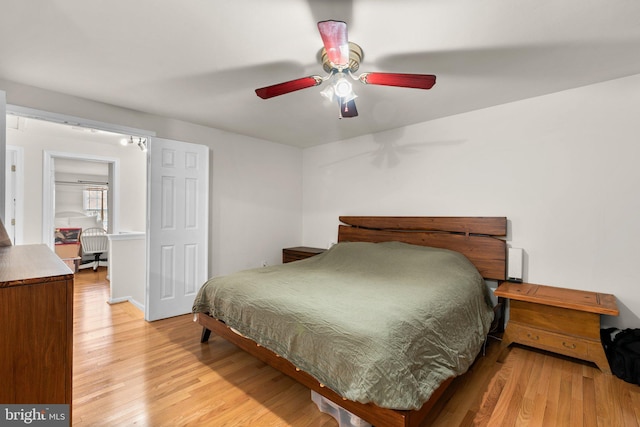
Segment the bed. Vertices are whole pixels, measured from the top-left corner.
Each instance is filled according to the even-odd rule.
[[[199,323],[204,327],[201,341],[207,342],[210,330],[225,338],[343,408],[375,426],[418,426],[455,377],[466,372],[481,349],[494,317],[484,280],[504,280],[506,259],[506,217],[340,217],[337,245],[320,255],[288,264],[245,271],[207,281],[196,298],[193,309]]]

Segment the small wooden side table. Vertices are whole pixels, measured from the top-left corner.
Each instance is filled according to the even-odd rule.
[[[284,248],[282,252],[283,262],[284,263],[305,259],[316,255],[321,253],[326,250],[321,248],[307,247],[301,246],[299,247]]]
[[[502,351],[499,360],[503,361],[506,356],[509,345],[514,342],[595,363],[603,373],[612,374],[600,338],[600,318],[601,314],[619,316],[615,295],[526,283],[502,282],[494,292],[496,296],[508,298],[510,302],[509,320],[502,340]]]

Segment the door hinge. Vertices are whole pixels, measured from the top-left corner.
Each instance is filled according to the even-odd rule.
[[[11,225],[14,226],[16,225],[16,220],[12,218],[11,221]]]
[[[16,165],[11,165],[11,172],[16,172]]]

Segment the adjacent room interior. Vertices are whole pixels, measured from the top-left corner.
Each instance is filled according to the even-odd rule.
[[[7,118],[7,152],[15,154],[11,158],[17,166],[12,174],[13,186],[7,186],[13,194],[8,197],[7,211],[19,220],[7,229],[14,244],[46,243],[76,272],[82,269],[108,265],[109,235],[144,239],[146,228],[146,152],[131,142],[132,136],[10,114]],[[115,276],[110,301],[131,300],[139,308],[144,306],[144,269],[146,263],[146,253],[136,253],[136,262],[141,268],[131,270],[131,265],[125,266],[124,277],[138,276],[136,280]],[[113,245],[123,252],[128,252],[127,245],[141,245],[134,241],[119,240]],[[87,228],[100,235],[90,238],[85,232],[85,246],[82,245],[82,234]],[[116,253],[116,260],[124,259]],[[116,271],[123,269],[117,264]],[[127,184],[120,184],[121,179]]]

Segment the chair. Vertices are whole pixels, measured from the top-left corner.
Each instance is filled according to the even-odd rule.
[[[82,231],[80,235],[80,240],[82,252],[83,255],[93,255],[94,259],[93,262],[81,265],[79,269],[92,267],[95,272],[100,265],[105,265],[107,264],[100,260],[100,256],[108,251],[108,238],[105,230],[101,228],[87,228]]]

